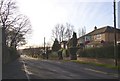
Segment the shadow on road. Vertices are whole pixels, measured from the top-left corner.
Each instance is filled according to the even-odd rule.
[[[2,67],[2,79],[27,79],[26,74],[24,70],[23,64],[20,58],[18,58],[18,59],[10,63],[3,66]]]

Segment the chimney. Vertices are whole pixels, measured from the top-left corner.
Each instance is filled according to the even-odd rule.
[[[95,30],[98,28],[95,26],[94,29]]]

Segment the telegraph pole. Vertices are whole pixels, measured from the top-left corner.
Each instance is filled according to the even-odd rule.
[[[45,36],[44,38],[44,54],[45,52]]]
[[[116,33],[116,0],[114,0],[114,57],[115,61],[115,65],[116,67],[118,63],[117,62],[117,46]]]
[[[44,38],[44,44],[43,51],[44,49],[43,55],[43,59],[45,59],[45,36]]]

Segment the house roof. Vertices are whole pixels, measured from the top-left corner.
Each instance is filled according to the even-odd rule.
[[[69,41],[61,41],[63,42],[59,42],[62,43],[66,44],[66,43]]]
[[[114,31],[114,27],[110,26],[104,26],[104,27],[97,29],[94,30],[87,34],[83,36],[82,37],[86,36],[91,35],[101,34],[106,32],[107,34],[108,32],[113,33]],[[120,33],[120,29],[116,29],[116,32],[119,33]],[[81,37],[80,36],[80,38],[81,38]]]

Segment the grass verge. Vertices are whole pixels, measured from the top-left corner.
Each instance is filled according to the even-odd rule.
[[[108,64],[101,64],[93,62],[87,62],[76,60],[63,60],[63,62],[73,62],[81,64],[87,64],[99,66],[109,68],[118,70],[119,68],[120,70],[120,66],[115,66]]]

